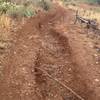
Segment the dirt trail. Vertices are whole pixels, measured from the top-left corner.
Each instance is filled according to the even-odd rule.
[[[100,78],[98,73],[97,75],[97,72],[99,68],[94,64],[93,63],[92,68],[90,64],[94,61],[88,53],[89,51],[84,49],[84,41],[82,44],[82,39],[84,38],[80,35],[76,33],[80,31],[74,25],[73,26],[71,21],[72,19],[72,15],[70,10],[66,10],[60,7],[56,7],[58,8],[52,10],[47,13],[48,12],[41,12],[36,16],[32,18],[30,18],[28,22],[21,28],[23,29],[18,30],[15,36],[14,37],[14,43],[11,48],[10,51],[4,61],[3,66],[5,66],[2,71],[2,75],[0,79],[0,99],[3,100],[80,100],[84,98],[83,100],[98,100],[100,99],[99,94],[99,88],[96,86],[99,84],[92,83],[94,76],[98,77],[99,80]],[[77,95],[76,95],[59,83],[60,82],[66,86],[70,87]],[[94,65],[96,69],[94,69]],[[56,79],[57,81],[53,80]],[[77,97],[80,96],[81,98]],[[89,63],[86,62],[88,61]]]

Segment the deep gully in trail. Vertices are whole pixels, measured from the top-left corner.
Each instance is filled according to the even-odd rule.
[[[63,8],[59,7],[57,9],[49,11],[48,13],[41,13],[36,16],[32,18],[16,33],[15,42],[12,46],[9,54],[8,55],[6,62],[5,60],[4,76],[3,74],[2,79],[0,82],[0,90],[1,94],[0,95],[0,99],[5,100],[90,100],[91,96],[91,90],[88,89],[87,84],[79,70],[77,70],[78,65],[73,59],[71,46],[69,45],[69,41],[67,37],[62,34],[61,31],[57,31],[56,28],[58,24],[62,24],[64,20],[64,16],[66,19],[69,18],[70,13],[66,11]]]

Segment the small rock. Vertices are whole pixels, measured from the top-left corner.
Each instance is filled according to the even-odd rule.
[[[95,82],[99,82],[100,80],[99,79],[95,79]]]
[[[24,48],[29,48],[25,45],[23,45]]]
[[[29,36],[29,39],[32,39],[33,37],[34,36]]]
[[[28,94],[30,93],[26,92],[26,96],[30,95]]]
[[[98,51],[96,52],[100,52],[100,48],[95,49]]]
[[[93,55],[96,57],[98,57],[98,55],[96,54]]]
[[[92,43],[90,41],[89,46],[91,48],[93,48],[94,47]]]
[[[15,54],[16,54],[15,50],[14,53]]]
[[[99,62],[96,62],[96,64],[99,64]]]
[[[1,68],[2,68],[1,64],[0,67]]]
[[[28,86],[31,86],[31,83],[28,83]]]
[[[71,71],[73,69],[69,68],[68,71]]]

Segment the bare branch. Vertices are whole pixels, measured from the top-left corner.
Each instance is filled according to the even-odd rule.
[[[36,68],[35,66],[36,69],[41,70],[44,74],[58,83],[65,88],[71,92],[78,98],[81,100],[86,100],[83,98],[74,91],[69,87],[67,86],[63,83],[57,79],[53,77],[44,70],[40,68]]]

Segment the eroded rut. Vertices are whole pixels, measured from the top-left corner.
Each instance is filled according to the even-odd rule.
[[[92,93],[93,95],[93,91],[89,90],[85,81],[83,77],[80,73],[80,71],[75,67],[78,67],[77,63],[74,62],[72,54],[72,50],[69,44],[69,42],[68,38],[64,36],[61,32],[56,31],[55,27],[59,22],[63,21],[62,15],[65,15],[66,12],[66,19],[67,17],[67,12],[63,9],[59,8],[56,10],[52,11],[48,13],[42,13],[33,18],[32,18],[28,21],[26,25],[25,25],[16,33],[16,37],[14,39],[15,43],[13,44],[4,64],[3,75],[1,78],[0,83],[0,99],[3,100],[82,100],[82,98],[84,98],[83,100],[92,100],[91,98]],[[66,89],[67,86],[73,90],[76,94],[75,94],[67,88]]]

